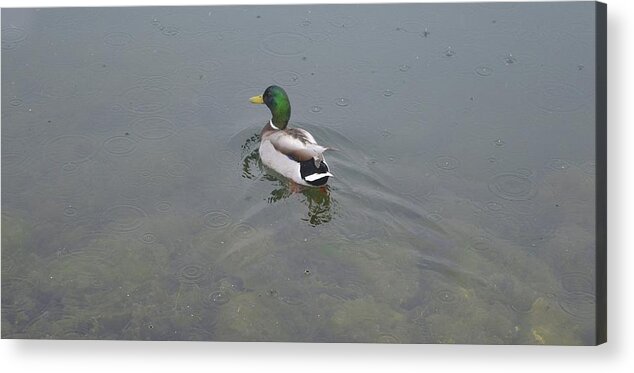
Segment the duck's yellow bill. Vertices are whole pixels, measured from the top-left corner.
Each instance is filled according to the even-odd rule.
[[[255,96],[250,98],[249,101],[254,104],[264,104],[263,97],[262,95],[258,95],[260,96]]]

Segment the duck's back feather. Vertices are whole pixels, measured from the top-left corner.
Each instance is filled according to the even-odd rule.
[[[313,159],[319,162],[323,159],[322,153],[328,149],[315,143],[313,137],[305,131],[296,129],[290,129],[292,130],[277,131],[273,132],[268,135],[268,139],[277,151],[299,162],[306,161]]]

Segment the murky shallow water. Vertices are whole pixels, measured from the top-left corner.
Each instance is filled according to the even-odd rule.
[[[594,344],[595,291],[594,176],[594,3],[442,5],[214,7],[2,10],[2,338],[300,341],[436,343]],[[291,99],[293,125],[311,130],[320,143],[339,149],[326,156],[335,176],[325,194],[315,189],[293,194],[286,183],[263,169],[257,156],[258,132],[270,116],[265,107],[249,105],[248,99],[273,83],[285,87]]]

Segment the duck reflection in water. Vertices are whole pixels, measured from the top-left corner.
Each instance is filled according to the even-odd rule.
[[[308,208],[307,217],[302,219],[312,225],[315,226],[331,221],[333,216],[332,210],[335,202],[331,197],[330,188],[328,185],[320,187],[306,187],[296,184],[291,181],[286,179],[265,167],[260,160],[258,149],[258,145],[260,138],[258,134],[255,134],[247,139],[242,146],[242,177],[252,180],[264,179],[270,181],[278,187],[271,191],[270,195],[267,199],[268,203],[272,204],[290,197],[294,195],[302,195],[302,199]]]

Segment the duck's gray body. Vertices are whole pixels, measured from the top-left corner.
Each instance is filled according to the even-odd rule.
[[[323,153],[327,148],[317,144],[314,138],[308,131],[298,128],[294,128],[281,130],[274,126],[270,121],[263,129],[261,133],[261,143],[259,149],[260,158],[263,164],[271,168],[285,177],[300,185],[309,186],[324,186],[332,175],[324,158]]]

